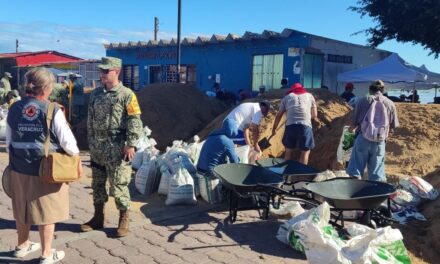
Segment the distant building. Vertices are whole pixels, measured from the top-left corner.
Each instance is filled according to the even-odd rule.
[[[299,81],[307,88],[319,88],[326,85],[331,90],[340,92],[342,87],[337,88],[337,74],[343,72],[363,67],[379,61],[387,57],[391,52],[370,48],[365,46],[344,42],[285,28],[281,33],[265,30],[262,34],[247,32],[242,37],[232,34],[225,36],[214,35],[210,38],[202,37],[195,39],[184,38],[181,44],[181,63],[180,78],[182,82],[194,82],[203,90],[211,90],[215,82],[220,82],[222,88],[237,93],[241,89],[253,92],[258,92],[259,87],[263,85],[268,89],[276,89],[281,87],[281,80],[287,77],[289,85]],[[107,55],[121,58],[123,62],[122,79],[125,85],[136,90],[153,83],[175,82],[177,78],[176,55],[176,39],[169,41],[164,40],[144,42],[112,43],[105,46]]]
[[[1,75],[6,71],[11,73],[13,77],[11,80],[12,87],[17,87],[19,82],[22,86],[24,82],[24,75],[27,71],[29,69],[34,67],[43,66],[50,68],[58,78],[59,80],[66,78],[70,72],[78,73],[83,77],[82,82],[87,86],[91,86],[93,82],[99,81],[99,72],[96,67],[99,61],[93,60],[84,60],[80,58],[55,51],[40,51],[38,52],[29,52],[7,53],[0,53],[0,73]]]

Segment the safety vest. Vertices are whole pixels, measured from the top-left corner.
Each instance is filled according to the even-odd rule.
[[[38,177],[40,162],[44,154],[44,143],[47,133],[47,125],[46,121],[48,102],[40,101],[32,97],[26,97],[21,100],[14,103],[9,110],[8,114],[7,123],[11,130],[11,140],[9,146],[9,157],[11,169],[17,172]],[[51,130],[51,143],[49,147],[49,152],[61,152],[62,150],[57,137],[53,131],[53,121],[52,119]],[[59,108],[55,107],[54,117]]]

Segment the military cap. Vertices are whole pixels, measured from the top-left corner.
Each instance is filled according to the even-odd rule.
[[[12,78],[12,77],[11,73],[7,72],[4,72],[4,76],[9,77],[7,78]]]
[[[101,64],[100,63],[97,67],[100,69],[110,69],[121,68],[122,63],[121,59],[113,57],[102,57]]]

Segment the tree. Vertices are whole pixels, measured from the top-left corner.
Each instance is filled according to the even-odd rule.
[[[358,0],[355,6],[348,7],[349,9],[358,13],[362,16],[369,15],[378,25],[362,31],[369,37],[368,41],[369,45],[376,47],[387,40],[394,39],[400,42],[410,42],[414,44],[420,43],[426,49],[430,50],[430,54],[434,54],[437,59],[440,53],[440,0]]]

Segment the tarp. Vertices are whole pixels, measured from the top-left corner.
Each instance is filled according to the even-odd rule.
[[[390,56],[379,62],[360,69],[350,71],[338,74],[337,78],[338,82],[370,82],[379,79],[389,83],[402,82],[407,82],[411,83],[418,82],[434,84],[432,83],[440,83],[440,74],[429,71],[423,64],[420,68],[405,61],[397,54],[393,52]]]

